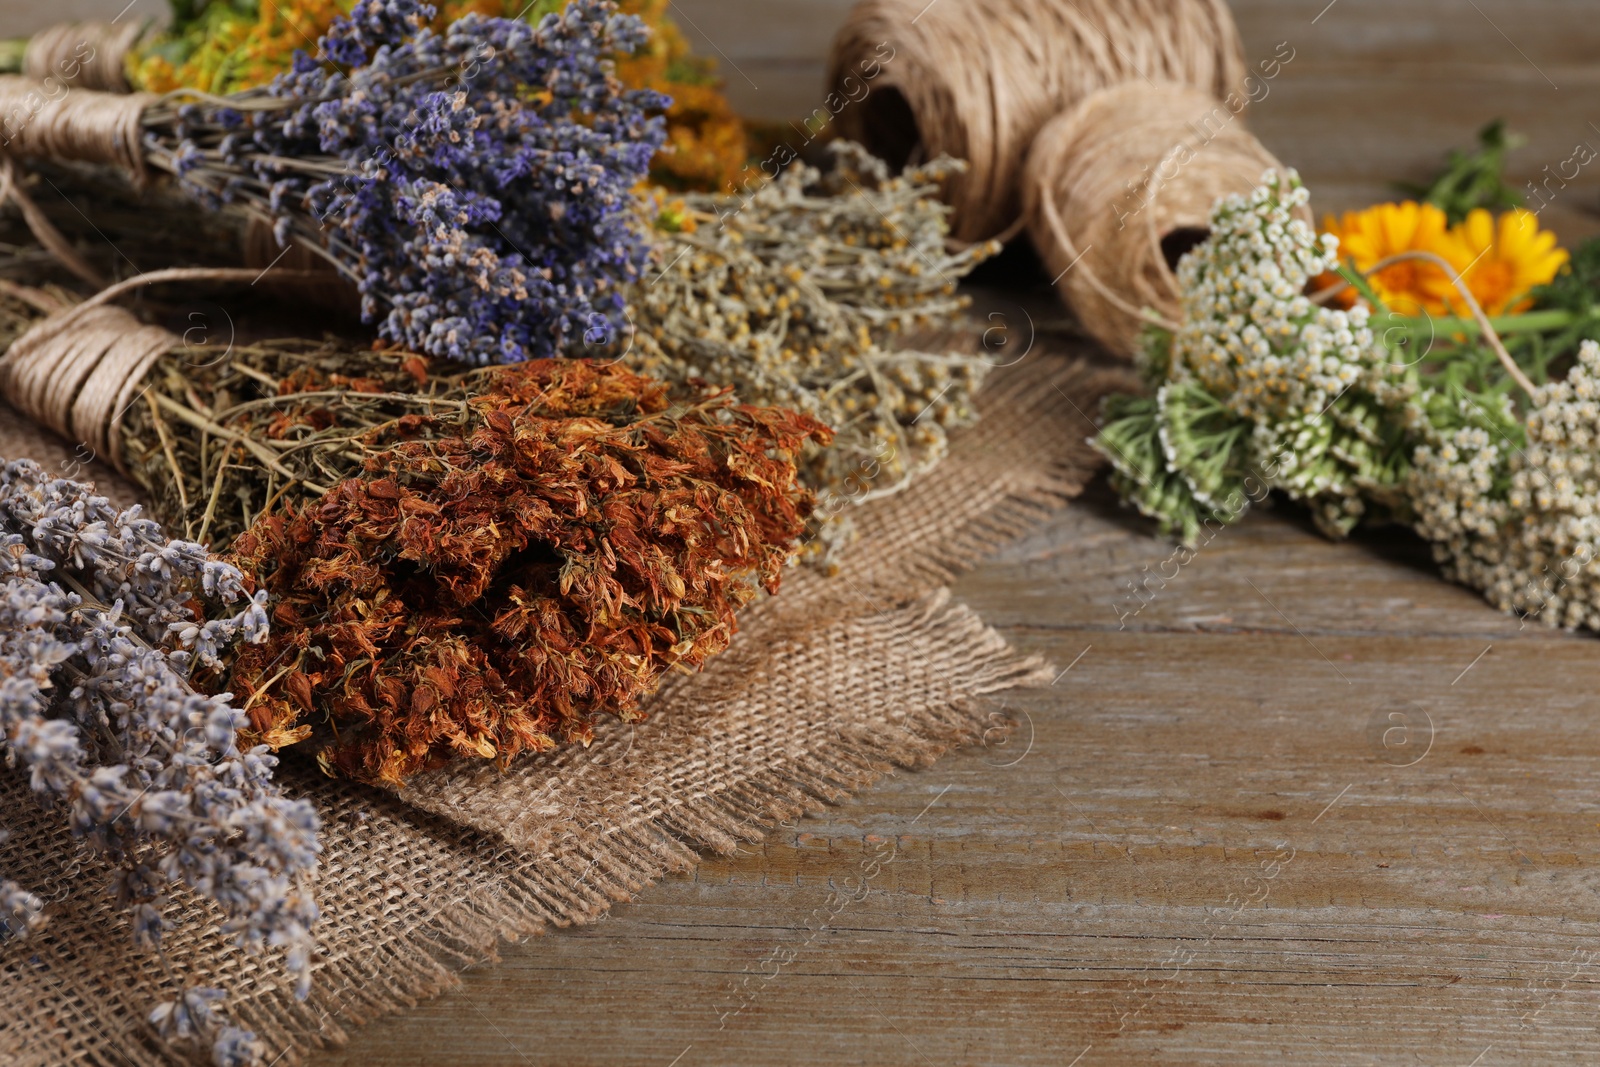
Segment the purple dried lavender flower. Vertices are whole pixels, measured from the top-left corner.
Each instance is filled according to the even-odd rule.
[[[150,1014],[149,1020],[163,1038],[171,1043],[180,1044],[212,1039],[212,1060],[215,1067],[258,1067],[265,1059],[265,1047],[252,1032],[225,1023],[217,1008],[226,997],[225,991],[209,987],[193,987],[184,991],[178,998],[158,1005]]]
[[[363,315],[386,337],[433,355],[482,364],[551,356],[600,321],[621,328],[621,288],[648,269],[651,248],[630,196],[664,137],[663,121],[650,115],[671,102],[653,91],[624,89],[609,57],[638,49],[648,33],[640,19],[618,13],[612,0],[576,0],[532,26],[521,20],[465,16],[441,35],[426,27],[434,8],[413,0],[363,0],[321,39],[319,63],[302,56],[266,90],[237,95],[235,115],[248,112],[248,122],[234,130],[214,103],[171,110],[171,143],[158,134],[149,141],[152,162],[174,172],[207,203],[240,198],[274,219],[280,243],[292,235],[324,246],[363,293]]]
[[[248,948],[282,947],[303,996],[308,987],[316,906],[302,877],[318,863],[317,820],[309,803],[284,798],[271,779],[276,760],[265,747],[241,753],[236,733],[247,721],[228,695],[202,696],[188,683],[191,665],[219,666],[229,643],[266,638],[265,595],[248,596],[243,575],[196,544],[170,540],[135,508],[120,512],[81,483],[47,477],[33,462],[19,461],[0,467],[0,746],[9,764],[27,766],[32,787],[47,807],[62,806],[72,830],[119,867],[115,883],[119,904],[130,912],[136,943],[157,948],[167,924],[160,911],[166,885],[181,880],[217,903],[226,917],[222,929]],[[209,990],[157,1011],[179,1031],[211,1019]],[[0,912],[17,913],[29,903],[14,886],[0,883]],[[197,599],[230,606],[217,618],[197,620],[188,606]],[[231,1063],[251,1042],[247,1034],[225,1030]]]

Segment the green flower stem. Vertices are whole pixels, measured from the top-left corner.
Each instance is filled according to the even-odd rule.
[[[1582,314],[1560,309],[1552,309],[1490,318],[1490,325],[1501,336],[1547,332],[1562,329],[1588,319],[1600,318],[1600,306],[1594,306]],[[1380,313],[1371,319],[1374,330],[1380,332],[1393,327],[1420,333],[1479,335],[1480,327],[1475,319],[1454,317],[1403,316],[1392,313]]]

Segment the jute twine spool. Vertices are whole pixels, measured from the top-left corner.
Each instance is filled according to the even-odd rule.
[[[953,207],[952,236],[967,242],[1014,235],[1021,227],[1020,170],[1029,147],[1041,126],[1095,90],[1133,80],[1173,81],[1200,87],[1222,99],[1243,82],[1246,72],[1241,43],[1226,0],[940,0],[864,0],[855,7],[833,44],[829,78],[838,131],[896,166],[945,154],[968,161],[967,173],[950,178],[944,195]]]
[[[1247,194],[1259,186],[1266,171],[1283,167],[1229,110],[1207,92],[1177,84],[1148,84],[1140,81],[1097,92],[1040,130],[1025,164],[1024,203],[1029,233],[1060,293],[1090,333],[1118,355],[1133,357],[1148,323],[1173,327],[1179,316],[1179,290],[1174,268],[1181,255],[1206,237],[1215,201],[1228,194]],[[1298,213],[1309,224],[1313,220],[1308,208]]]
[[[120,24],[89,21],[57,24],[35,34],[28,40],[23,59],[23,75],[40,82],[52,79],[79,88],[112,92],[126,92],[129,88],[125,74],[127,57],[143,32],[143,26],[138,19]]]

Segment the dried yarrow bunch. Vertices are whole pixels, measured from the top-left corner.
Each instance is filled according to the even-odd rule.
[[[219,98],[179,90],[143,112],[146,165],[173,174],[206,205],[236,204],[272,222],[279,244],[295,239],[321,250],[362,291],[364,316],[381,335],[431,355],[482,364],[552,355],[569,339],[622,319],[619,286],[642,275],[650,256],[630,196],[664,137],[661,120],[649,116],[670,101],[654,91],[623,89],[610,57],[643,44],[645,27],[608,0],[577,0],[533,26],[521,21],[467,15],[438,34],[427,26],[434,9],[415,0],[362,0],[320,40],[317,57],[303,55],[268,87]]]
[[[854,144],[840,143],[829,173],[799,164],[737,198],[693,196],[665,205],[657,217],[663,271],[629,291],[631,328],[619,341],[629,364],[681,386],[697,382],[730,385],[748,402],[786,406],[813,416],[837,431],[832,447],[810,449],[803,463],[804,479],[820,493],[819,516],[843,516],[845,504],[896,493],[940,460],[948,449],[947,431],[976,419],[973,396],[989,366],[975,355],[956,351],[928,351],[908,343],[920,329],[943,328],[968,305],[956,283],[998,247],[984,244],[953,255],[946,248],[948,210],[938,199],[937,181],[960,165],[946,159],[890,177],[885,165]],[[838,541],[845,527],[836,521],[822,530],[827,541]]]
[[[318,864],[317,821],[310,804],[282,797],[271,776],[277,759],[265,748],[240,748],[246,717],[227,694],[197,693],[192,674],[217,669],[235,644],[258,645],[269,637],[265,593],[249,594],[239,569],[210,557],[199,544],[170,540],[135,508],[120,512],[82,483],[50,477],[33,462],[13,461],[0,468],[0,731],[7,764],[25,767],[43,804],[61,808],[72,829],[118,869],[113,890],[132,918],[135,945],[159,949],[168,921],[162,914],[167,884],[180,881],[216,903],[225,917],[223,930],[249,949],[283,948],[303,996],[308,988],[316,906],[303,877]],[[248,1032],[224,1025],[212,1006],[225,995],[213,989],[194,989],[156,1010],[151,1019],[170,1039],[212,1037],[218,1064],[248,1063],[255,1041]],[[8,880],[0,890],[9,931],[22,935],[41,918],[38,899]],[[202,602],[217,614],[208,621],[195,613]]]
[[[1600,632],[1600,374],[1600,345],[1587,339],[1581,343],[1577,363],[1563,381],[1544,384],[1534,392],[1526,419],[1518,419],[1510,403],[1466,405],[1459,428],[1428,434],[1428,441],[1417,449],[1409,485],[1419,533],[1431,540],[1449,578],[1482,591],[1496,607],[1536,618],[1550,626],[1583,627]]]
[[[1182,318],[1177,332],[1151,331],[1140,363],[1150,394],[1109,397],[1096,447],[1113,462],[1115,483],[1124,497],[1190,544],[1204,525],[1236,521],[1252,499],[1273,488],[1310,505],[1323,529],[1338,537],[1348,532],[1374,501],[1394,505],[1411,444],[1405,435],[1404,402],[1416,391],[1393,372],[1390,353],[1374,331],[1368,306],[1345,311],[1318,306],[1304,294],[1310,279],[1338,268],[1337,238],[1317,235],[1293,213],[1308,197],[1296,176],[1269,171],[1251,195],[1224,198],[1213,213],[1210,237],[1179,262]]]
[[[1499,317],[1437,318],[1391,313],[1358,273],[1338,266],[1338,238],[1317,235],[1289,214],[1305,195],[1297,180],[1268,175],[1254,195],[1219,202],[1210,238],[1180,264],[1184,320],[1177,334],[1151,333],[1146,350],[1147,396],[1111,398],[1096,445],[1112,462],[1122,496],[1192,545],[1275,489],[1310,505],[1325,533],[1342,537],[1362,518],[1404,522],[1430,541],[1448,577],[1482,591],[1491,603],[1552,625],[1600,629],[1600,472],[1593,453],[1600,438],[1600,345],[1583,338],[1563,381],[1546,377],[1566,361],[1549,347],[1592,325],[1600,302],[1600,270],[1534,292],[1537,302],[1574,301],[1573,285],[1588,286],[1582,303]],[[1338,268],[1362,298],[1350,311],[1332,311],[1305,294],[1308,280]]]

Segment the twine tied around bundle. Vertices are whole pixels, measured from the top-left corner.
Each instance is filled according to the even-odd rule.
[[[26,415],[68,439],[82,442],[121,468],[120,437],[121,417],[150,367],[164,353],[182,345],[181,340],[163,328],[143,324],[128,311],[111,305],[109,301],[139,286],[163,281],[228,280],[251,278],[253,271],[183,268],[146,273],[107,288],[80,304],[59,308],[20,335],[0,358],[0,394]]]
[[[54,81],[68,83],[75,88],[121,93],[129,90],[126,75],[127,58],[144,31],[144,26],[139,20],[120,24],[92,21],[80,21],[53,25],[33,35],[27,43],[22,59],[22,74],[39,82]]]
[[[837,130],[897,167],[945,154],[967,161],[968,170],[947,180],[944,198],[953,206],[952,236],[964,242],[1013,237],[1023,226],[1021,179],[1024,158],[1040,127],[1096,90],[1134,80],[1170,81],[1195,86],[1222,100],[1241,85],[1246,73],[1241,42],[1226,0],[975,0],[930,4],[923,0],[864,0],[853,9],[831,48],[829,81],[839,102]]]
[[[36,292],[8,283],[0,284],[0,291],[50,313],[21,334],[0,357],[0,395],[33,421],[45,425],[68,440],[84,444],[125,473],[121,447],[121,419],[131,403],[137,400],[145,377],[155,361],[167,352],[181,349],[183,341],[166,329],[141,323],[133,314],[109,302],[140,286],[161,282],[249,280],[259,275],[252,269],[177,268],[141,274],[105,289],[79,304],[57,307]]]
[[[23,76],[0,76],[0,150],[10,157],[73,161],[116,166],[140,183],[146,178],[142,149],[142,116],[147,107],[159,98],[156,94],[74,91],[65,84],[52,85]]]
[[[1225,105],[1208,93],[1185,85],[1132,82],[1094,94],[1041,129],[1027,158],[1023,183],[1025,216],[1031,238],[1061,294],[1088,332],[1117,354],[1132,358],[1148,325],[1176,329],[1181,294],[1174,269],[1181,255],[1207,237],[1213,207],[1222,196],[1251,193],[1267,171],[1284,169]],[[1303,206],[1296,215],[1311,225],[1311,211]]]

